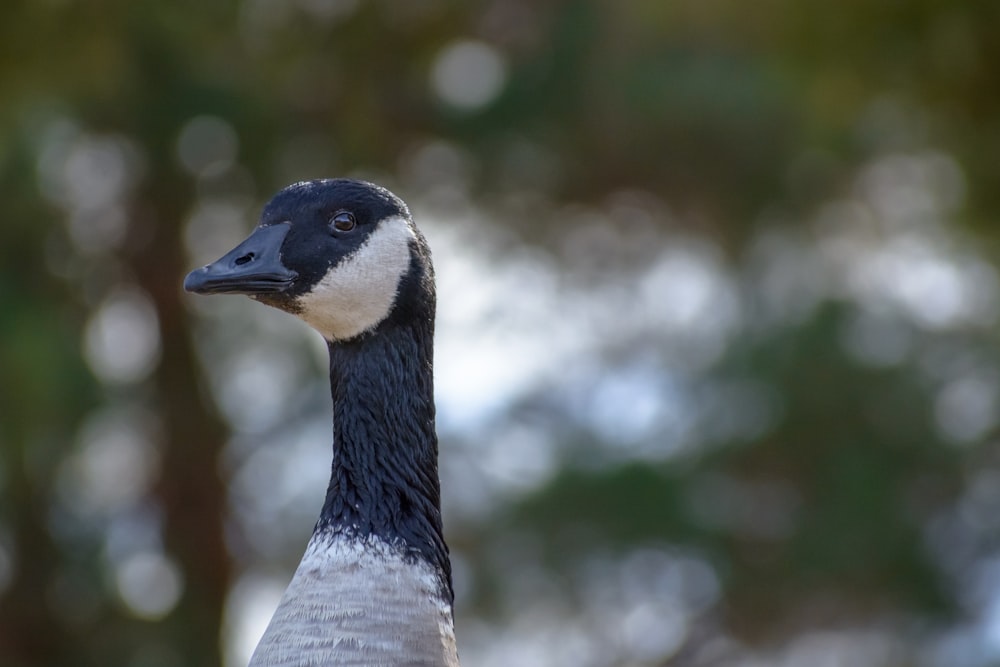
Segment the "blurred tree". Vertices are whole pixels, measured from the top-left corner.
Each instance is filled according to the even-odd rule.
[[[989,1],[836,4],[706,2],[431,2],[234,0],[220,3],[6,3],[0,11],[0,177],[5,222],[0,265],[0,665],[219,665],[226,599],[239,576],[257,557],[233,512],[229,457],[238,431],[217,388],[220,362],[204,354],[179,285],[199,246],[241,229],[269,193],[292,179],[348,173],[366,175],[458,218],[477,202],[519,239],[563,258],[567,278],[624,302],[642,290],[600,291],[655,263],[666,244],[693,236],[720,250],[722,267],[738,282],[739,333],[724,336],[729,351],[700,366],[675,350],[677,336],[652,313],[640,336],[609,334],[562,384],[537,380],[511,408],[470,434],[447,433],[446,454],[517,425],[557,443],[558,471],[518,493],[500,494],[485,523],[461,516],[449,525],[456,551],[471,569],[462,617],[502,617],[534,566],[581,609],[593,567],[643,549],[664,550],[710,564],[723,588],[683,650],[663,642],[631,662],[700,664],[696,649],[728,636],[775,647],[817,627],[875,626],[900,617],[942,628],[988,603],[970,593],[995,550],[990,518],[1000,506],[987,475],[997,473],[995,311],[996,272],[989,264],[1000,193],[995,157],[1000,151],[1000,55],[993,32],[1000,6]],[[913,312],[903,315],[852,286],[852,263],[802,312],[771,323],[767,279],[747,268],[769,235],[803,234],[805,247],[849,258],[865,249],[830,231],[858,225],[871,248],[900,241],[892,260],[926,269],[911,286],[893,286],[890,270],[864,284],[871,293],[896,289]],[[676,437],[655,429],[628,446],[623,435],[593,425],[577,394],[636,366],[678,384],[678,403],[692,409],[687,449],[667,451]],[[778,276],[794,291],[824,271],[816,261],[804,273]],[[978,288],[949,307],[939,280]],[[641,225],[619,211],[650,200]],[[621,248],[651,233],[634,256]],[[899,354],[884,345],[902,335]],[[905,217],[894,229],[877,221]]]

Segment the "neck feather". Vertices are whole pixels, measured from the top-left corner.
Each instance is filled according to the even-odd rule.
[[[443,595],[450,601],[452,597],[450,563],[442,532],[432,371],[433,318],[419,318],[404,322],[389,318],[374,331],[353,340],[329,344],[334,434],[332,476],[317,530],[359,539],[377,538],[400,548],[408,557],[421,558],[441,573]]]

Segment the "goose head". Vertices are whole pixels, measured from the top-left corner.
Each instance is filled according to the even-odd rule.
[[[432,270],[427,245],[413,223],[406,203],[384,188],[367,182],[348,179],[325,179],[297,183],[282,189],[263,209],[259,223],[249,237],[220,259],[191,272],[184,281],[186,291],[202,294],[245,294],[256,300],[300,317],[332,343],[357,338],[392,320],[433,317],[433,289]]]

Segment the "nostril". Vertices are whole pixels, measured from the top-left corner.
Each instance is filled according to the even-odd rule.
[[[238,266],[241,266],[252,261],[255,257],[255,254],[251,252],[247,254],[236,259],[234,263]]]

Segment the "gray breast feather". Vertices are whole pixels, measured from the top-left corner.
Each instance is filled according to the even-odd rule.
[[[441,598],[438,580],[429,565],[405,561],[395,549],[379,541],[361,543],[346,538],[315,535],[251,660],[250,667],[363,666],[408,665],[434,667],[458,667],[451,606]]]

